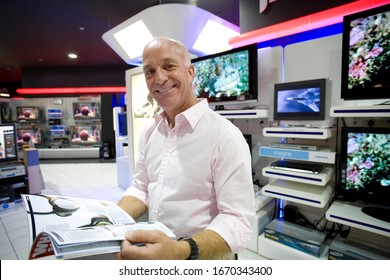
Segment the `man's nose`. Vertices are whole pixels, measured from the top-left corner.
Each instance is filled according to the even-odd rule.
[[[163,69],[156,69],[155,76],[155,82],[159,84],[163,84],[166,80],[167,82],[168,77],[165,70]]]

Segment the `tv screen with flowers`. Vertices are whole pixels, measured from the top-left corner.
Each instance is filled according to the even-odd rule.
[[[360,200],[366,203],[372,203],[379,207],[371,207],[371,211],[375,212],[379,215],[383,215],[383,211],[390,211],[390,130],[386,128],[354,127],[344,127],[342,130],[340,171],[339,172],[340,178],[338,191],[342,198],[346,200]],[[390,223],[390,212],[386,212],[388,218]],[[366,214],[374,216],[376,213]]]
[[[341,98],[348,100],[371,99],[379,99],[390,98],[390,3],[376,8],[350,15],[344,17],[343,28],[342,63],[341,88]]]

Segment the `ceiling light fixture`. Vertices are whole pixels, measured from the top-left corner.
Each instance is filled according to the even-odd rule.
[[[142,51],[147,42],[156,37],[168,37],[180,41],[185,44],[191,54],[195,57],[222,51],[228,50],[232,48],[228,42],[231,37],[239,34],[239,27],[207,11],[193,5],[181,4],[161,4],[146,9],[110,30],[103,34],[102,38],[127,64],[138,65],[142,63],[141,59]],[[213,33],[202,33],[211,28]]]
[[[68,56],[69,58],[73,59],[77,59],[78,55],[77,57],[77,54],[73,53],[69,53]]]

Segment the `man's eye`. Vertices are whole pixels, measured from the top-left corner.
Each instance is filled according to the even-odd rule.
[[[175,67],[175,65],[173,64],[167,64],[165,67],[165,69],[170,70],[174,69]]]

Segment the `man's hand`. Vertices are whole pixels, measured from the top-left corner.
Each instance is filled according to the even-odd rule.
[[[178,242],[172,239],[162,232],[157,230],[137,230],[135,231],[127,232],[125,236],[126,239],[121,243],[121,252],[115,254],[116,258],[121,259],[144,260],[159,260],[186,259],[190,254],[190,249],[188,243],[184,242]]]

